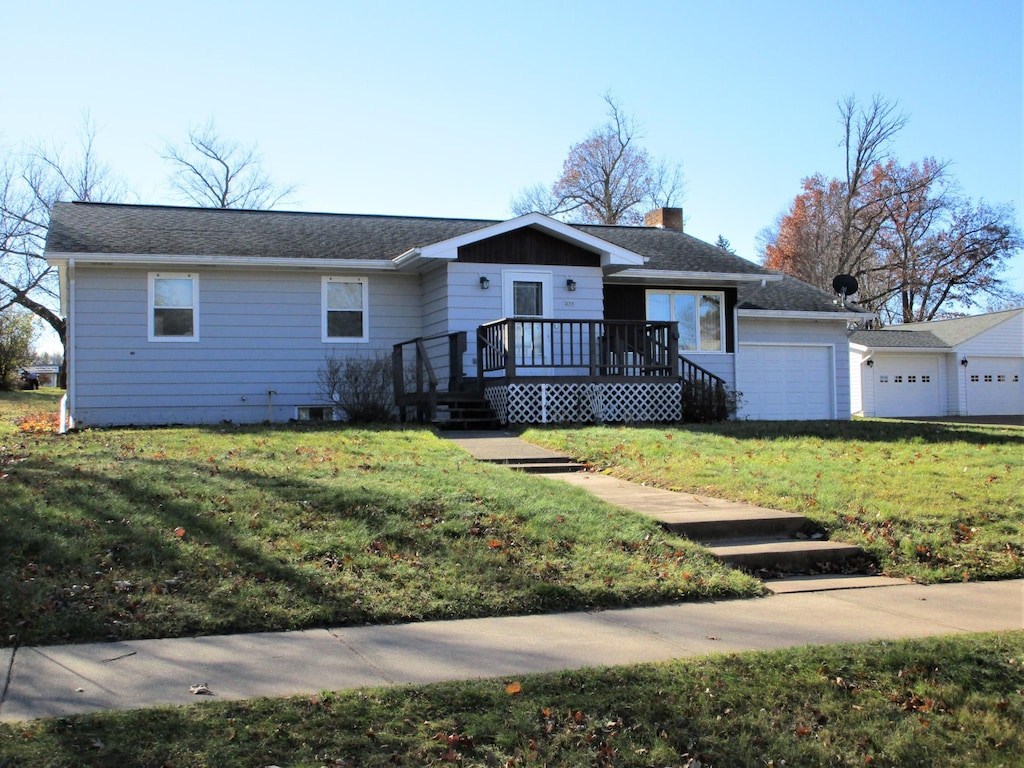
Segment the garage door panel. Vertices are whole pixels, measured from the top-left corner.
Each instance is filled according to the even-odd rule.
[[[941,358],[934,355],[905,355],[891,358],[876,354],[873,374],[875,378],[876,415],[882,417],[928,417],[945,415],[946,410],[942,402],[942,393],[940,385]]]
[[[740,345],[737,388],[742,397],[739,415],[743,418],[772,420],[834,419],[833,368],[831,347],[825,346],[784,345],[751,345]]]
[[[1012,415],[1024,413],[1024,362],[1019,358],[994,358],[970,357],[966,372],[966,407],[968,415]]]

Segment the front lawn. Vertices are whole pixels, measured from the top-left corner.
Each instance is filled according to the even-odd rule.
[[[516,680],[490,680],[319,694],[304,697],[227,702],[212,699],[193,706],[104,713],[0,725],[0,763],[21,766],[91,765],[96,766],[391,766],[395,765],[538,766],[826,766],[889,768],[1020,765],[1024,747],[1024,631],[715,656],[664,663],[533,675]]]
[[[36,410],[56,407],[55,395],[0,394],[0,637],[5,644],[43,644],[487,616],[757,595],[762,589],[755,580],[718,564],[692,543],[662,532],[653,521],[612,507],[566,484],[474,462],[462,450],[424,430],[285,426],[91,430],[62,436],[38,430],[48,422]]]
[[[523,437],[560,452],[617,476],[674,490],[749,502],[755,505],[801,513],[825,527],[831,538],[858,544],[879,560],[885,574],[912,578],[924,582],[1024,577],[1024,428],[877,420],[857,420],[850,422],[743,422],[651,428],[592,427],[579,429],[530,429]]]

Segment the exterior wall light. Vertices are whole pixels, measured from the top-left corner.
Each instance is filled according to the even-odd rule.
[[[865,361],[865,363],[869,368],[873,368],[874,364],[874,362],[873,358],[870,358]]]
[[[569,277],[566,281],[566,287],[569,292],[576,292],[577,284],[575,280]]]
[[[490,280],[485,276],[481,276],[479,279],[480,288],[483,290],[489,289],[490,285]]]
[[[968,366],[968,359],[965,357],[961,359],[960,364],[961,366],[966,367]]]

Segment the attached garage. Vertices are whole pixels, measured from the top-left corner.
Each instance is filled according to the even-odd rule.
[[[741,398],[739,418],[759,420],[802,420],[835,418],[834,367],[834,349],[831,345],[799,344],[740,344],[737,365],[737,389]]]

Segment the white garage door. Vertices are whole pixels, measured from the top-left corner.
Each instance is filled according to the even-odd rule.
[[[897,356],[875,354],[874,387],[876,407],[875,412],[878,417],[931,417],[944,415],[947,411],[941,400],[940,375],[942,357],[937,355],[908,353]]]
[[[737,364],[737,389],[742,395],[739,417],[762,420],[802,420],[834,418],[833,355],[831,346],[751,344],[741,344]]]
[[[966,367],[967,415],[1014,415],[1024,413],[1024,361],[1019,358],[1010,358],[996,357],[988,358],[971,356]]]

